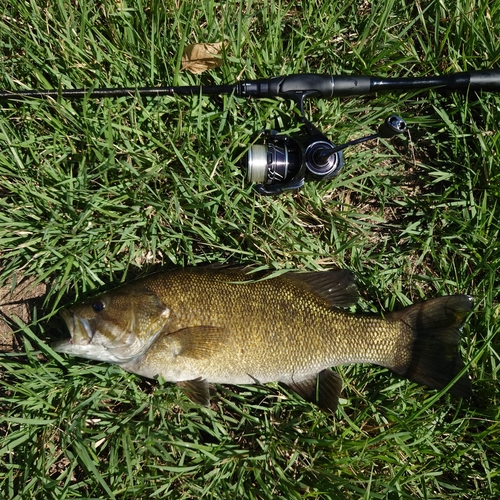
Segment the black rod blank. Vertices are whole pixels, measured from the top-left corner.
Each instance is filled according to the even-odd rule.
[[[37,90],[0,91],[0,100],[6,100],[32,98],[60,98],[73,99],[115,97],[133,97],[137,95],[152,97],[182,95],[212,95],[233,94],[239,97],[272,98],[277,97],[299,100],[309,97],[330,98],[364,95],[380,91],[404,91],[429,88],[440,88],[452,90],[500,91],[500,70],[481,71],[458,73],[447,75],[427,77],[381,78],[367,76],[299,74],[273,77],[265,79],[242,81],[231,85],[150,87],[140,88],[124,88]]]
[[[90,98],[121,97],[132,97],[139,95],[149,97],[156,97],[170,95],[216,95],[233,93],[235,85],[221,85],[219,86],[188,86],[166,87],[126,88],[78,89],[52,90],[36,90],[0,91],[0,100],[20,99],[29,98],[49,98],[82,99],[86,97]]]

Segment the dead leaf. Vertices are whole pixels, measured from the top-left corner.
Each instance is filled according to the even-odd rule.
[[[213,43],[193,44],[185,46],[182,61],[181,69],[189,71],[194,74],[198,74],[210,69],[218,67],[222,65],[222,58],[218,55],[227,44],[226,42],[217,42]]]

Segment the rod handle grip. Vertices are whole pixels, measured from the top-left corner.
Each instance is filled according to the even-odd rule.
[[[481,71],[469,72],[470,78],[470,87],[472,90],[495,91],[500,91],[500,70],[485,70]]]
[[[238,84],[237,93],[240,97],[252,97],[261,98],[268,97],[273,98],[278,97],[295,100],[301,99],[304,97],[312,97],[329,98],[333,97],[333,80],[331,76],[314,74],[294,74],[296,75],[280,76],[257,80],[243,81]]]

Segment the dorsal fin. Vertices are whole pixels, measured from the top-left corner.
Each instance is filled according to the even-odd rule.
[[[284,275],[284,278],[300,282],[308,287],[314,293],[319,296],[324,300],[332,307],[348,307],[356,303],[359,296],[355,284],[355,276],[351,271],[340,269],[335,270],[314,272],[289,272]]]
[[[343,308],[356,304],[359,297],[355,284],[355,276],[350,270],[338,269],[323,271],[301,272],[283,269],[274,271],[268,269],[254,268],[252,266],[220,264],[211,264],[200,268],[195,268],[202,272],[207,269],[212,270],[218,270],[228,274],[228,278],[234,273],[234,278],[239,281],[246,282],[257,281],[271,279],[286,280],[298,283],[325,301],[331,307],[338,307]]]

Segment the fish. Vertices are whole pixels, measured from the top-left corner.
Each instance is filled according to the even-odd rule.
[[[174,383],[195,403],[210,406],[210,384],[260,384],[278,382],[324,410],[335,413],[343,384],[334,366],[367,363],[383,366],[398,375],[433,389],[448,389],[450,393],[465,398],[473,396],[472,385],[459,352],[460,334],[466,317],[473,307],[473,298],[469,295],[452,295],[433,298],[384,315],[356,314],[347,309],[358,301],[359,296],[353,272],[343,269],[310,272],[290,271],[279,273],[240,266],[209,265],[162,271],[142,278],[63,310],[61,314],[71,336],[55,343],[52,348],[57,352],[118,365],[125,370],[152,379],[159,377]]]

